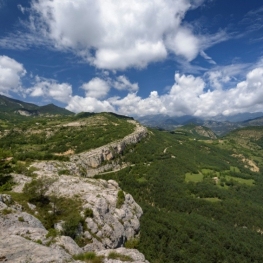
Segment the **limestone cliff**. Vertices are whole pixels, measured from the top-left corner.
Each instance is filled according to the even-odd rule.
[[[74,154],[70,156],[70,161],[68,162],[50,161],[36,162],[32,165],[40,171],[39,173],[52,174],[56,173],[59,171],[66,170],[72,175],[79,175],[87,177],[93,177],[98,174],[106,171],[113,170],[118,170],[123,168],[127,166],[127,164],[118,164],[117,157],[122,154],[126,146],[131,144],[135,144],[139,142],[147,136],[148,132],[146,128],[142,126],[138,123],[132,120],[128,120],[135,125],[135,131],[121,139],[108,144],[98,148],[85,152],[78,154]]]

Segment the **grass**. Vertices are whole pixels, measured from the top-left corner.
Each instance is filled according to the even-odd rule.
[[[205,200],[213,203],[217,202],[222,201],[222,200],[216,197],[212,197],[214,198],[202,198],[202,200]]]
[[[199,173],[199,174],[186,173],[185,178],[185,182],[193,182],[197,183],[198,182],[202,182],[203,180],[203,174]]]
[[[136,180],[140,183],[147,183],[148,181],[146,178],[142,177],[137,179]]]
[[[240,173],[240,169],[238,167],[230,166],[230,171],[238,173]]]
[[[241,184],[245,184],[249,186],[253,186],[255,183],[256,182],[252,179],[246,179],[230,176],[226,175],[228,176],[225,176],[226,180],[230,181],[231,180],[237,181],[237,182]]]
[[[85,252],[87,253],[77,254],[79,255],[75,255],[72,257],[76,260],[79,260],[90,263],[103,263],[103,258],[102,256],[98,256],[93,252]]]
[[[133,261],[133,260],[130,256],[117,253],[118,252],[110,252],[108,256],[108,259],[118,260],[125,261]]]

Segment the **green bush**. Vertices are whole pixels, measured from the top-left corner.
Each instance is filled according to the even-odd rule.
[[[48,197],[45,196],[46,192],[55,180],[50,178],[43,178],[41,179],[35,179],[31,181],[32,182],[26,184],[23,190],[23,191],[28,197],[30,202],[39,202],[43,204],[49,203]]]
[[[93,215],[93,210],[89,208],[86,208],[84,212],[85,217],[91,217],[92,219]]]
[[[53,237],[53,238],[57,236],[58,235],[58,231],[56,229],[52,228],[51,227],[48,231],[47,235],[46,233],[46,238]]]
[[[117,200],[116,207],[119,208],[122,206],[125,200],[125,196],[123,191],[121,189],[119,192],[118,190]]]
[[[131,239],[126,241],[125,244],[125,248],[132,249],[137,249],[139,244],[139,239],[137,238],[133,238]]]
[[[83,220],[80,215],[76,214],[71,214],[66,220],[64,224],[64,228],[63,233],[64,235],[69,236],[74,239],[78,236],[78,231],[81,226],[82,226],[83,222]]]

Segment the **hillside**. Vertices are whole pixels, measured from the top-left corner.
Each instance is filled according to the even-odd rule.
[[[29,116],[50,115],[73,115],[73,113],[63,108],[61,108],[53,104],[49,104],[44,106],[40,106],[30,103],[25,102],[7,97],[2,95],[0,95],[0,119],[4,118],[4,119],[16,116],[16,115]]]
[[[183,134],[151,130],[151,136],[128,152],[125,156],[124,160],[135,165],[113,174],[100,176],[100,178],[117,180],[123,189],[130,192],[142,207],[144,212],[141,222],[141,236],[138,248],[145,254],[147,259],[153,262],[254,262],[261,262],[263,258],[261,253],[263,226],[263,206],[261,201],[263,182],[262,172],[263,164],[263,152],[261,147],[246,149],[237,138],[245,137],[238,132],[232,136],[217,140],[196,140]],[[249,135],[245,138],[254,144],[254,135],[258,133],[258,128],[250,128]],[[256,138],[260,140],[262,133],[262,129]],[[236,136],[236,142],[231,141]]]
[[[131,119],[120,117],[110,113],[101,113],[99,114],[88,114],[88,117],[81,117],[78,115],[72,117],[50,118],[47,117],[40,119],[31,118],[19,123],[14,127],[7,128],[4,122],[0,127],[0,146],[3,151],[8,151],[11,157],[21,161],[30,160],[49,160],[53,159],[62,160],[68,160],[70,155],[86,151],[106,144],[119,139],[133,132],[135,126],[130,122],[126,121]]]
[[[211,130],[208,128],[203,126],[199,126],[192,124],[187,124],[189,125],[182,126],[176,129],[175,129],[174,133],[177,134],[181,134],[187,136],[189,136],[195,139],[216,139],[217,137],[215,133]]]
[[[262,178],[263,160],[263,127],[248,127],[236,130],[219,139],[206,127],[190,124],[171,132],[145,129],[131,118],[110,113],[81,113],[73,116],[27,118],[15,125],[1,121],[0,155],[1,165],[0,182],[0,233],[12,249],[18,243],[24,244],[22,248],[28,250],[32,257],[41,257],[30,251],[30,246],[40,253],[51,255],[47,262],[56,261],[59,257],[72,263],[77,254],[92,251],[93,262],[111,262],[117,263],[121,255],[129,255],[125,262],[147,262],[142,254],[151,262],[189,262],[193,263],[222,262],[262,262],[263,230]],[[6,228],[3,222],[10,222],[10,227]],[[22,241],[27,230],[31,233]],[[65,247],[63,251],[58,249],[59,246]],[[135,248],[141,252],[130,249]],[[0,247],[5,245],[0,242]]]

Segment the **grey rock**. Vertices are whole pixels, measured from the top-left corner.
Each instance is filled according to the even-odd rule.
[[[36,206],[30,203],[27,203],[28,207],[32,210],[35,210],[36,208]]]
[[[92,239],[92,238],[91,234],[87,231],[84,232],[84,237],[87,239]]]
[[[57,237],[56,240],[55,246],[59,245],[60,246],[65,250],[71,255],[76,255],[82,253],[83,253],[83,251],[76,243],[71,237],[67,236],[59,236],[61,237]]]
[[[149,263],[145,258],[145,256],[137,250],[135,249],[127,249],[122,247],[112,250],[113,249],[102,250],[97,253],[97,255],[102,256],[106,257],[105,258],[104,262],[107,263],[117,263],[122,262],[124,261],[117,260],[107,259],[107,258],[111,252],[114,252],[119,254],[124,255],[131,257],[132,260],[130,261],[126,261],[124,262],[130,263],[128,262],[145,263]]]
[[[63,230],[63,226],[65,222],[64,221],[60,221],[54,224],[54,230],[55,228],[58,232],[62,232]]]
[[[12,197],[10,195],[4,194],[0,194],[0,202],[4,203],[4,204],[8,205],[12,203]]]
[[[18,263],[49,263],[53,262],[60,263],[70,262],[74,262],[69,254],[65,252],[62,248],[55,248],[47,247],[29,240],[17,235],[1,235],[0,242],[0,256],[4,256],[7,262]]]

